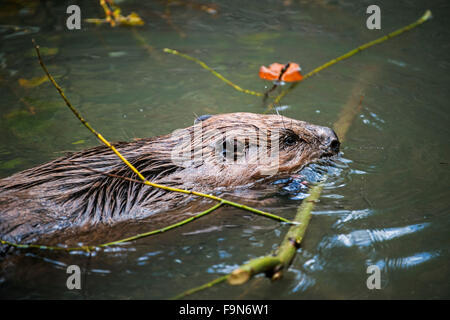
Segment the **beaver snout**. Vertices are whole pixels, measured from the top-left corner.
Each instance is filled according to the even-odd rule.
[[[338,154],[340,149],[340,142],[335,132],[331,128],[318,126],[317,130],[317,134],[319,138],[321,141],[321,149],[322,149],[324,153],[323,155],[325,156]]]

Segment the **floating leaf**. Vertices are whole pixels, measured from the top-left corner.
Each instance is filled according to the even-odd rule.
[[[301,68],[298,64],[291,62],[285,65],[277,63],[272,63],[269,67],[261,66],[259,73],[259,77],[266,80],[271,80],[289,82],[295,82],[302,81],[303,77],[300,72]]]
[[[85,140],[79,140],[74,142],[71,144],[76,145],[85,143]]]
[[[20,78],[18,81],[20,86],[24,87],[25,88],[33,88],[38,86],[47,81],[48,81],[48,77],[45,75],[41,76],[43,77],[35,77],[29,80],[27,79]]]

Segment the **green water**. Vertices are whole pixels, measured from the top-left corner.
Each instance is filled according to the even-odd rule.
[[[301,84],[282,101],[282,115],[331,127],[344,106],[360,100],[362,109],[349,129],[341,149],[341,157],[330,167],[333,173],[316,207],[303,244],[291,266],[280,281],[272,283],[261,276],[242,286],[232,287],[222,284],[191,297],[195,299],[348,299],[449,298],[449,183],[448,110],[450,75],[448,12],[450,7],[447,1],[380,1],[382,30],[368,30],[365,24],[367,3],[359,1],[215,1],[218,15],[212,15],[193,6],[170,6],[172,25],[161,17],[166,7],[160,2],[125,1],[120,5],[125,13],[135,11],[148,23],[136,31],[153,50],[149,51],[129,28],[96,27],[83,22],[80,31],[65,30],[65,6],[55,0],[24,12],[7,1],[2,1],[0,25],[37,26],[25,35],[15,34],[7,27],[0,28],[0,178],[55,158],[67,151],[77,151],[99,143],[74,117],[48,82],[32,89],[19,86],[19,79],[41,77],[43,73],[32,53],[31,37],[43,47],[56,48],[58,52],[44,56],[47,65],[72,102],[97,130],[111,142],[164,134],[192,124],[196,115],[241,111],[264,112],[260,98],[238,92],[192,62],[163,52],[162,48],[169,47],[196,57],[244,88],[261,91],[269,84],[257,78],[259,66],[276,62],[297,61],[306,72],[351,49],[416,20],[429,8],[433,11],[434,19],[416,29],[340,63]],[[63,298],[164,299],[223,275],[249,259],[271,252],[282,240],[289,227],[233,208],[223,208],[218,212],[174,231],[96,253],[92,256],[42,251],[18,251],[8,258],[9,267],[0,273],[0,298]],[[302,194],[280,190],[276,204],[262,208],[291,219],[294,215]],[[66,267],[73,263],[83,269],[82,290],[68,290]],[[381,268],[381,290],[368,290],[366,268],[373,263]],[[82,18],[100,17],[103,13],[95,1],[81,1]]]

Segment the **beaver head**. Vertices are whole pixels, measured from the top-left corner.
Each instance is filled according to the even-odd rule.
[[[176,147],[171,150],[171,159],[178,166],[188,169],[189,173],[194,173],[185,178],[191,178],[193,188],[197,185],[230,186],[246,185],[260,178],[277,176],[284,173],[290,173],[298,170],[306,164],[321,157],[334,155],[338,153],[340,144],[336,135],[332,129],[277,115],[263,115],[248,113],[234,113],[200,117],[192,127],[176,131],[169,138]]]
[[[296,171],[313,160],[338,153],[340,143],[332,129],[277,115],[263,115],[248,113],[231,113],[202,117],[192,126],[167,135],[114,144],[118,151],[150,181],[166,185],[208,193],[221,189],[251,184],[262,179]],[[147,217],[158,211],[170,209],[188,200],[190,196],[151,187],[115,176],[137,179],[136,175],[107,147],[100,146],[67,155],[47,163],[21,172],[0,181],[0,235],[22,236],[26,234],[34,235],[85,223],[114,222],[121,220]]]

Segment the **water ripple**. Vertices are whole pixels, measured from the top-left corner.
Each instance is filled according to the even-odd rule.
[[[337,158],[321,159],[307,166],[297,173],[288,178],[280,179],[272,183],[278,185],[283,185],[280,193],[283,195],[288,195],[291,200],[302,200],[309,196],[308,190],[311,184],[315,184],[320,182],[324,182],[324,189],[328,190],[341,188],[346,186],[352,174],[365,174],[365,172],[356,170],[351,170],[349,167],[350,160],[340,157]],[[324,197],[339,199],[344,196],[337,194],[324,194]]]
[[[141,256],[136,259],[137,263],[137,264],[141,266],[146,264],[149,259],[154,256],[161,254],[164,251],[157,251],[153,252],[150,252],[146,253],[142,256]]]
[[[295,287],[290,291],[294,293],[297,292],[302,292],[304,291],[315,284],[315,279],[309,276],[305,273],[299,270],[292,268],[289,271],[293,272],[295,275]]]
[[[338,229],[348,222],[361,219],[366,218],[373,214],[374,211],[370,209],[366,208],[366,209],[357,210],[353,210],[349,213],[345,215],[337,221],[336,222],[333,226],[333,227]]]
[[[433,252],[422,252],[411,255],[411,256],[395,258],[388,258],[380,260],[375,263],[379,268],[386,271],[390,270],[401,269],[409,269],[417,266],[423,263],[427,262],[440,256],[440,252],[437,251]],[[369,260],[367,265],[373,264]]]
[[[65,268],[67,267],[67,264],[61,261],[56,260],[45,257],[43,257],[33,253],[27,253],[26,256],[32,257],[49,263],[55,266]]]
[[[237,264],[233,265],[229,265],[224,263],[219,263],[221,264],[216,264],[208,268],[207,271],[209,273],[213,273],[228,274],[230,273],[239,267],[239,265]]]
[[[327,237],[319,244],[319,248],[324,248],[329,249],[339,247],[369,247],[375,243],[387,241],[419,231],[429,226],[429,223],[424,223],[422,224],[418,224],[395,228],[376,229],[372,230],[367,229],[354,231],[347,234],[340,234]]]

